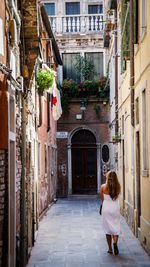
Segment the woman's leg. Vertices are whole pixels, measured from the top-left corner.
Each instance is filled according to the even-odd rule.
[[[118,241],[119,236],[118,235],[114,235],[112,236],[113,238],[114,243],[117,243]]]
[[[114,249],[114,254],[117,255],[119,254],[119,250],[117,244],[119,236],[117,235],[113,235],[113,237],[114,245],[113,243]]]
[[[108,252],[112,252],[112,236],[107,234],[106,233],[106,238],[109,249]]]

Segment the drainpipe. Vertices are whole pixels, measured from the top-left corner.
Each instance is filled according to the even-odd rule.
[[[135,170],[134,165],[135,167],[134,161],[135,163],[134,150],[134,123],[135,125],[134,118],[134,5],[133,0],[130,0],[130,84],[131,102],[131,108],[130,106],[131,112],[131,126],[132,144],[132,151],[133,159],[132,157],[133,165],[133,201],[134,211],[135,209]],[[136,218],[134,218],[134,231],[135,233],[136,225]]]
[[[115,133],[117,136],[118,132],[118,56],[117,47],[118,49],[117,44],[117,7],[114,11],[115,19],[115,121],[116,119],[115,127]]]
[[[130,0],[130,81],[131,97],[131,124],[134,128],[134,23],[133,18],[134,20],[133,5],[133,0]]]
[[[26,92],[27,94],[26,82],[23,70],[24,69],[25,61],[25,49],[24,30],[24,21],[22,18],[21,30],[22,34],[20,51],[21,63],[21,69],[22,75],[24,78],[24,93],[22,96],[22,145],[22,167],[21,186],[20,206],[20,220],[21,224],[20,231],[20,265],[21,267],[25,267],[27,260],[27,230],[26,226],[27,222],[26,213],[27,208],[26,205],[26,130],[27,132],[26,125]],[[21,6],[21,15],[23,18],[23,5],[22,0],[20,4]]]
[[[20,254],[21,258],[20,256],[21,266],[24,267],[26,264],[26,235],[27,237],[26,228],[26,101],[24,97],[22,99],[22,169],[21,188],[21,231]]]

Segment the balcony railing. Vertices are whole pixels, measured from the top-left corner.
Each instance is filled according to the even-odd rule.
[[[90,15],[74,15],[59,17],[61,16],[50,16],[49,18],[51,23],[52,29],[55,34],[60,34],[69,33],[73,34],[78,33],[86,33],[99,32],[103,33],[103,15],[101,14],[94,14]]]

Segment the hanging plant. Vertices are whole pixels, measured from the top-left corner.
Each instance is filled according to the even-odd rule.
[[[52,71],[47,70],[43,69],[40,69],[37,75],[37,80],[36,78],[38,92],[42,92],[41,93],[45,90],[50,89],[48,88],[52,87],[54,80],[54,72]]]

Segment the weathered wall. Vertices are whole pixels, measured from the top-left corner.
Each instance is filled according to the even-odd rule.
[[[77,120],[76,118],[76,114],[81,114],[80,105],[80,101],[73,101],[70,105],[70,110],[68,115],[66,116],[64,115],[59,119],[58,124],[58,131],[63,131],[68,133],[68,137],[72,131],[81,127],[87,127],[93,131],[97,135],[97,139],[98,139],[101,145],[105,143],[109,144],[108,143],[109,139],[109,106],[107,102],[99,101],[92,99],[94,100],[89,101],[87,105],[86,109],[84,112],[84,120]],[[67,147],[68,139],[57,139],[58,153],[58,171],[57,192],[58,196],[66,197],[68,194],[68,154]],[[94,109],[95,104],[99,105],[100,107],[100,113],[98,118]]]
[[[0,264],[3,263],[2,267],[3,266],[7,266],[8,248],[8,151],[6,150],[0,150]]]

